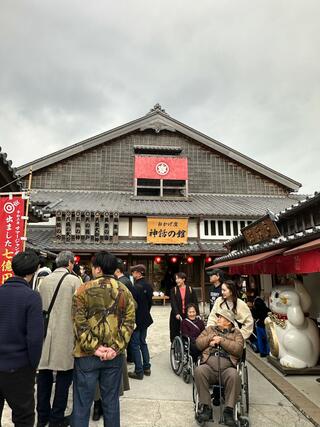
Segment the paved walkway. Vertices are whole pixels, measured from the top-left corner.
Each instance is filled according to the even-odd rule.
[[[196,427],[192,399],[192,386],[185,384],[181,378],[176,376],[170,368],[169,355],[168,320],[170,310],[169,306],[154,306],[152,310],[155,322],[150,329],[148,340],[152,361],[152,376],[146,377],[143,381],[131,380],[131,390],[125,393],[125,396],[121,398],[121,427]],[[311,423],[253,367],[249,366],[249,380],[251,404],[250,409],[251,426],[256,427],[285,427],[313,427]],[[2,427],[12,426],[10,419],[10,411],[6,407]],[[103,427],[103,420],[97,422],[90,422],[90,427]],[[218,411],[215,407],[215,423],[207,426],[218,425]],[[70,395],[69,407],[71,411],[72,400]]]

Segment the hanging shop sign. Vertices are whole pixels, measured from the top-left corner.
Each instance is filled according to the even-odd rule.
[[[252,245],[264,242],[276,237],[280,237],[280,233],[278,228],[272,219],[267,215],[257,222],[255,222],[242,229],[241,231],[246,241],[250,245]]]
[[[188,235],[188,218],[147,218],[147,242],[155,244],[183,244],[187,243]]]
[[[12,259],[14,255],[23,250],[24,223],[25,217],[24,218],[25,210],[25,200],[22,195],[11,197],[10,196],[0,197],[0,286],[9,278],[13,276],[12,265]]]

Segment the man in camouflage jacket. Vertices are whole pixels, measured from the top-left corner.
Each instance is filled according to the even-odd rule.
[[[96,383],[99,382],[101,392],[104,421],[105,425],[116,427],[120,427],[119,392],[120,387],[124,352],[130,339],[135,324],[135,309],[133,297],[125,285],[116,280],[113,275],[117,267],[117,259],[112,255],[106,252],[100,252],[92,259],[92,274],[95,279],[84,284],[75,292],[72,309],[75,339],[74,354],[75,359],[73,393],[74,402],[72,418],[72,427],[87,427],[89,423],[90,410],[94,397]]]

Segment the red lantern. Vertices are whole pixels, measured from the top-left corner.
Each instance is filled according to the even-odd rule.
[[[212,259],[209,255],[207,258],[206,256],[205,263],[208,264],[212,262]]]
[[[172,256],[170,260],[171,262],[172,263],[177,263],[177,259],[178,261],[177,257],[173,256],[173,258]]]
[[[77,265],[80,261],[80,256],[79,255],[75,255],[74,257],[74,261]]]
[[[194,262],[194,258],[192,256],[188,256],[187,258],[187,262],[188,264],[192,264]]]
[[[159,256],[156,256],[154,260],[154,261],[156,264],[160,264],[162,260],[163,259]]]

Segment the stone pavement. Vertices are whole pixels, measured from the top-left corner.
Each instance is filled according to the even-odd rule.
[[[192,399],[192,385],[184,383],[182,379],[174,374],[171,369],[169,359],[169,347],[168,323],[170,306],[153,306],[152,313],[155,321],[149,330],[148,342],[152,359],[152,373],[151,377],[145,377],[143,381],[130,380],[131,389],[121,399],[121,427],[197,427],[196,421],[195,423]],[[251,426],[256,427],[284,426],[289,427],[313,427],[311,423],[253,367],[249,366],[250,408],[250,414]],[[6,407],[1,427],[13,426],[10,420],[10,411]],[[211,427],[218,424],[219,411],[215,407],[215,422],[207,425]],[[103,420],[97,422],[90,422],[90,427],[103,427]],[[72,407],[72,397],[70,392],[69,411]]]

